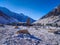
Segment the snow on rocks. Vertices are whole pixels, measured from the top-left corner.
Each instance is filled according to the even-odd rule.
[[[37,29],[35,27],[32,26],[33,27],[19,26],[19,29],[18,28],[16,29],[14,27],[16,26],[8,26],[6,25],[5,27],[0,27],[0,45],[57,45],[57,44],[60,44],[60,35],[54,34],[54,33],[47,32],[49,31],[43,28],[39,28],[38,26]],[[19,30],[24,30],[25,29],[25,30],[28,30],[28,31],[30,34],[23,34],[22,32],[21,34],[16,34],[17,31],[19,31]],[[37,41],[41,39],[42,41]],[[23,36],[21,37],[21,36]],[[22,37],[24,37],[22,38]],[[8,28],[7,28],[8,27]]]

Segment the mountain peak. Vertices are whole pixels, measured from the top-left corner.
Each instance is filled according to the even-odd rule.
[[[60,15],[60,5],[59,5],[47,14],[42,17],[41,19],[46,18],[52,16],[56,16]]]
[[[59,5],[55,8],[60,8],[60,5]]]
[[[59,6],[55,7],[54,11],[59,12],[60,12],[60,5],[57,5]]]
[[[60,12],[60,5],[59,5],[54,9],[59,12]]]

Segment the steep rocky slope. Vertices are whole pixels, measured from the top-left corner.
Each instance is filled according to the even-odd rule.
[[[33,23],[37,24],[38,23],[46,25],[46,24],[50,24],[54,23],[52,24],[57,23],[59,26],[60,24],[60,5],[58,6],[47,14],[45,15],[37,21]]]

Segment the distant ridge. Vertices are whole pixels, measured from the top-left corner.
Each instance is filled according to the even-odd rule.
[[[19,14],[11,11],[4,7],[0,7],[0,18],[3,14],[3,18],[7,19],[8,17],[8,19],[11,18],[16,19],[14,20],[16,21],[12,20],[13,21],[15,22],[15,21],[18,22],[18,21],[21,22],[26,22],[28,18],[30,18],[32,24],[35,20],[25,15],[22,13]],[[1,22],[1,21],[0,20],[0,22]],[[11,21],[10,20],[10,22],[11,22]]]

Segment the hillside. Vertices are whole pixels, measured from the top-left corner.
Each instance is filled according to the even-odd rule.
[[[14,22],[18,22],[19,21],[7,15],[1,11],[0,12],[0,24],[6,24]]]
[[[19,14],[11,11],[8,9],[4,7],[0,7],[0,11],[1,11],[8,16],[18,20],[20,22],[26,22],[28,18],[30,18],[31,22],[31,23],[35,21],[35,20],[25,15],[22,13]]]
[[[37,24],[38,23],[46,25],[47,24],[56,24],[60,25],[60,5],[58,6],[47,14],[45,15],[41,18],[35,22],[33,23]]]

